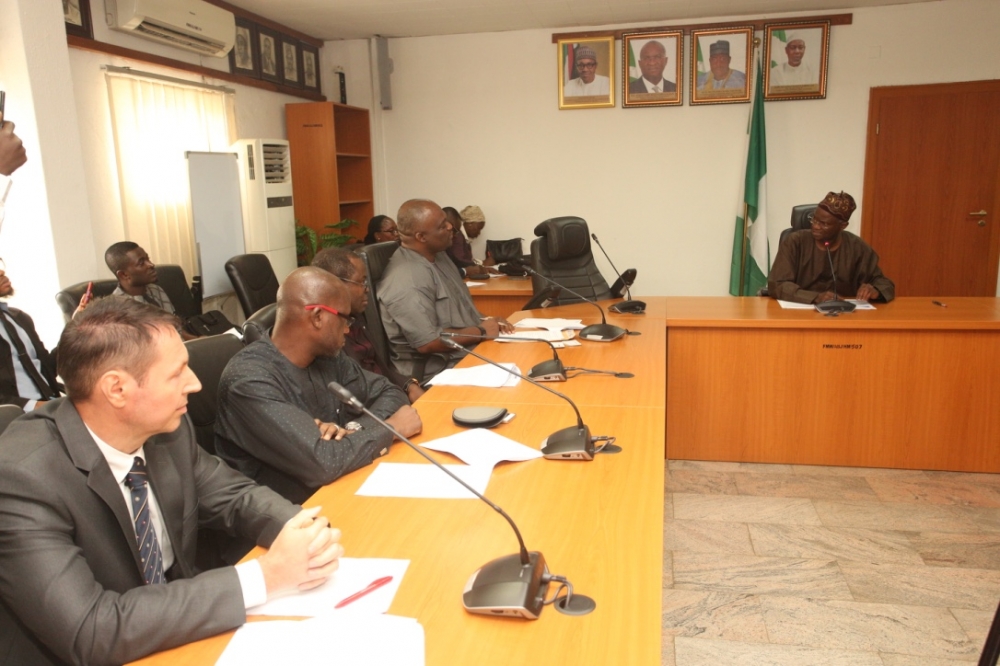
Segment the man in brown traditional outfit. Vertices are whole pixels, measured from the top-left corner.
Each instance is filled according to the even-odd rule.
[[[836,272],[836,290],[840,297],[889,302],[896,296],[893,282],[883,275],[878,265],[878,256],[868,244],[857,236],[845,230],[851,215],[857,206],[850,194],[829,192],[818,206],[811,218],[811,229],[795,231],[782,240],[768,278],[768,293],[776,299],[804,303],[819,303],[836,298],[833,278],[827,252],[828,245]]]

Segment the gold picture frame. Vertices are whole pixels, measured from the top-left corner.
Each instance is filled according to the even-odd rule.
[[[753,26],[722,29],[696,29],[691,31],[690,75],[691,89],[689,105],[705,104],[749,103],[751,98],[753,31]]]
[[[765,44],[764,61],[767,65],[764,74],[764,96],[766,101],[777,101],[819,99],[826,99],[829,53],[830,21],[771,24],[765,26]]]
[[[583,39],[562,39],[557,42],[558,87],[559,110],[568,109],[605,108],[615,106],[614,96],[615,88],[614,36]],[[584,55],[593,57],[580,58],[581,48]]]
[[[682,60],[684,37],[683,30],[627,33],[622,34],[622,108],[658,106],[678,106],[683,104],[683,86],[684,82]]]

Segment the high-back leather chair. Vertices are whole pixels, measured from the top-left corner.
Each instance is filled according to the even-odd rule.
[[[195,300],[182,267],[178,265],[156,265],[158,277],[157,284],[166,292],[173,306],[178,317],[184,320],[190,317],[202,314],[200,305]]]
[[[65,322],[68,324],[88,287],[89,281],[85,281],[67,287],[56,294],[55,299],[64,316]],[[102,298],[108,296],[114,291],[118,284],[117,280],[113,279],[93,280],[93,297]]]
[[[196,438],[200,446],[210,453],[215,454],[215,443],[214,426],[218,415],[217,400],[218,388],[223,371],[232,357],[243,348],[243,342],[231,333],[193,339],[185,343],[189,356],[189,366],[202,384],[202,390],[188,395],[188,412],[195,429]]]
[[[591,249],[590,233],[586,222],[582,218],[570,216],[548,219],[535,227],[534,232],[538,237],[531,244],[531,256],[532,268],[540,274],[591,299],[597,300],[611,298],[610,287],[598,270]],[[563,289],[557,299],[559,304],[579,302],[578,298]],[[533,293],[537,294],[550,285],[536,276],[532,276]]]
[[[262,254],[246,254],[233,257],[225,263],[225,269],[237,295],[246,319],[265,306],[276,302],[276,296],[279,285],[277,278],[267,257]]]
[[[372,244],[358,250],[365,264],[367,277],[370,290],[368,304],[364,313],[365,324],[376,355],[376,359],[382,367],[392,367],[389,343],[379,309],[377,293],[378,284],[392,256],[400,246],[396,240],[380,243]]]
[[[242,328],[244,345],[248,345],[256,341],[269,336],[269,331],[274,325],[276,318],[276,311],[277,307],[275,302],[260,309],[247,319]]]

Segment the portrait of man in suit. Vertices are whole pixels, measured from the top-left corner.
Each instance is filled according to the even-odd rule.
[[[61,337],[58,367],[69,397],[54,399],[11,424],[0,438],[0,644],[0,662],[14,664],[122,664],[158,651],[236,628],[246,621],[246,611],[276,594],[319,586],[336,569],[342,552],[339,531],[331,528],[316,508],[304,511],[245,477],[199,447],[186,409],[187,395],[202,388],[187,362],[187,350],[177,333],[175,316],[129,298],[112,296],[95,302],[68,324]],[[197,533],[204,526],[252,540],[270,550],[255,560],[202,572],[196,564]]]

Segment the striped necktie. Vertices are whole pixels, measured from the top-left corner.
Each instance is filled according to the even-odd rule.
[[[126,476],[125,483],[131,490],[130,494],[133,511],[136,536],[143,568],[143,576],[147,584],[165,583],[162,565],[162,555],[155,529],[154,530],[149,507],[149,498],[146,467],[141,457],[135,457],[132,469]]]

